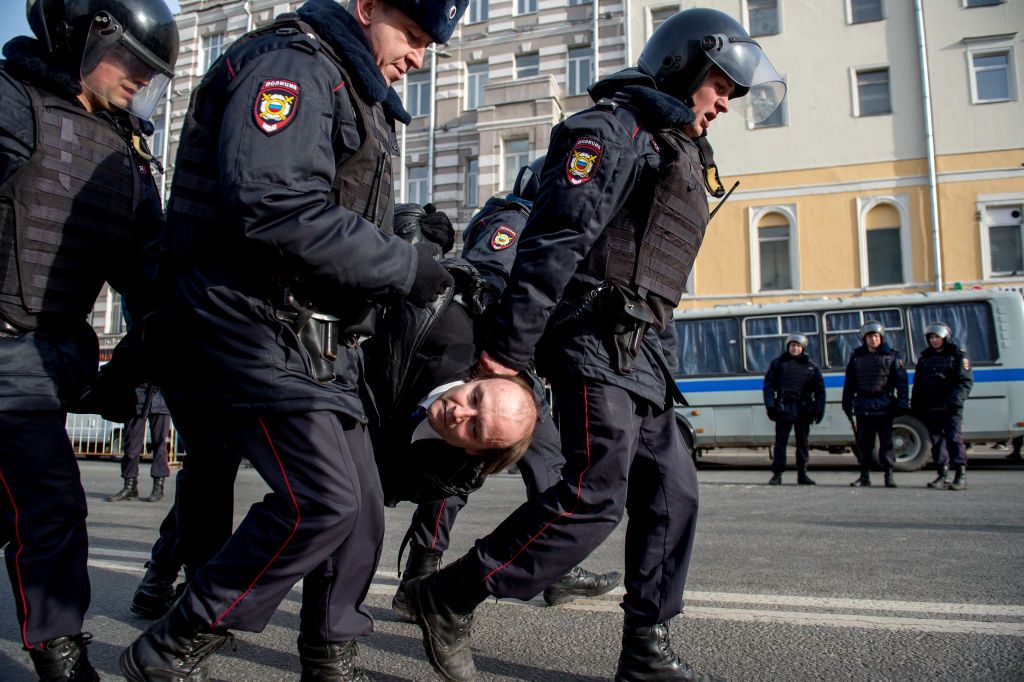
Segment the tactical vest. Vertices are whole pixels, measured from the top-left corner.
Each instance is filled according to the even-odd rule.
[[[857,395],[863,395],[876,396],[886,392],[886,388],[895,359],[895,354],[886,352],[879,351],[865,353],[855,358],[855,369],[857,380]]]
[[[658,169],[643,161],[632,191],[625,204],[598,238],[584,266],[584,272],[600,280],[610,281],[630,288],[643,298],[653,293],[673,307],[678,304],[702,241],[709,218],[701,161],[697,147],[678,130],[652,132],[661,159]],[[620,106],[616,112],[624,111],[635,120],[635,114]]]
[[[951,392],[956,387],[963,355],[959,350],[952,352],[924,352],[917,361],[914,380],[915,388],[915,396],[919,396],[924,399],[925,404],[932,405],[943,405]]]
[[[784,399],[790,401],[802,399],[809,390],[815,374],[813,366],[809,362],[801,362],[793,358],[793,360],[782,360],[779,384],[779,391]]]
[[[221,80],[209,74],[194,94],[181,137],[168,213],[169,222],[173,222],[175,229],[169,231],[168,252],[181,256],[200,259],[204,254],[225,253],[224,249],[238,250],[238,245],[223,227],[231,222],[219,210],[222,192],[219,185],[217,131],[208,129],[195,121],[194,113],[201,98],[224,96],[217,92],[206,92],[210,84]],[[339,154],[331,191],[331,201],[356,213],[389,234],[393,232],[394,198],[391,161],[393,128],[380,105],[366,101],[353,89],[355,106],[362,138],[359,148],[347,158]],[[231,51],[232,56],[243,42],[270,33],[293,30],[296,36],[315,35],[312,27],[287,13],[271,24],[242,38]],[[343,63],[325,41],[318,40],[321,49],[339,69],[344,83],[353,82]],[[215,67],[223,76],[227,60],[220,60]],[[235,64],[236,73],[243,64]]]
[[[36,143],[29,161],[0,190],[0,201],[9,205],[0,228],[0,302],[9,321],[28,329],[37,328],[40,316],[79,321],[89,314],[107,276],[126,257],[141,191],[140,176],[128,142],[107,122],[64,98],[25,83],[34,114]]]

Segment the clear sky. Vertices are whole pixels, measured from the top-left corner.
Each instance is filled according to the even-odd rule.
[[[13,37],[17,35],[31,35],[25,14],[26,0],[0,0],[0,44],[4,44]],[[179,11],[179,5],[177,0],[167,0],[167,3],[175,14]]]

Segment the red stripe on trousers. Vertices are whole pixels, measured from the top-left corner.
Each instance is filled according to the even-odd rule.
[[[442,502],[439,512],[435,521],[435,525],[431,547],[432,550],[436,547],[437,535],[440,522],[442,514],[446,504],[446,497]]]
[[[14,562],[16,571],[16,580],[18,587],[18,595],[21,601],[23,611],[22,638],[24,646],[30,650],[36,648],[28,641],[27,634],[28,609],[27,600],[25,595],[19,559],[24,547],[20,537],[19,524],[20,513],[10,488],[1,470],[0,472],[0,479],[6,492],[12,508],[14,512],[14,526],[15,538],[18,548],[15,554]]]

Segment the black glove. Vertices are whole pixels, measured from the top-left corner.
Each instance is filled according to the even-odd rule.
[[[431,202],[423,207],[426,215],[420,219],[420,232],[425,238],[441,247],[443,255],[453,248],[455,240],[455,232],[450,219],[446,213],[437,210]]]
[[[408,295],[408,300],[415,305],[422,306],[435,300],[447,288],[454,284],[453,278],[448,271],[433,258],[429,252],[416,248],[417,266],[415,279]]]
[[[97,414],[109,421],[124,423],[136,416],[138,403],[135,388],[118,369],[116,363],[112,362],[100,369],[94,382],[85,388],[73,409],[74,412],[82,414]]]
[[[820,424],[823,419],[824,415],[824,413],[815,413],[813,421],[814,424]]]
[[[950,403],[945,405],[945,416],[955,416],[959,414],[961,407],[958,405]]]
[[[768,418],[772,421],[776,421],[777,417],[777,410],[774,406],[766,408]]]

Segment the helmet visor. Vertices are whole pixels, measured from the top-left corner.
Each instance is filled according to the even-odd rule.
[[[756,124],[765,120],[781,105],[786,93],[786,86],[783,79],[765,55],[760,46],[754,40],[717,35],[706,37],[702,43],[709,59],[742,89],[749,92],[747,119]]]
[[[100,13],[92,21],[84,48],[80,74],[83,85],[112,108],[120,108],[142,119],[148,120],[159,104],[173,76],[168,64],[154,55],[129,34],[124,33],[117,21],[105,13]]]

